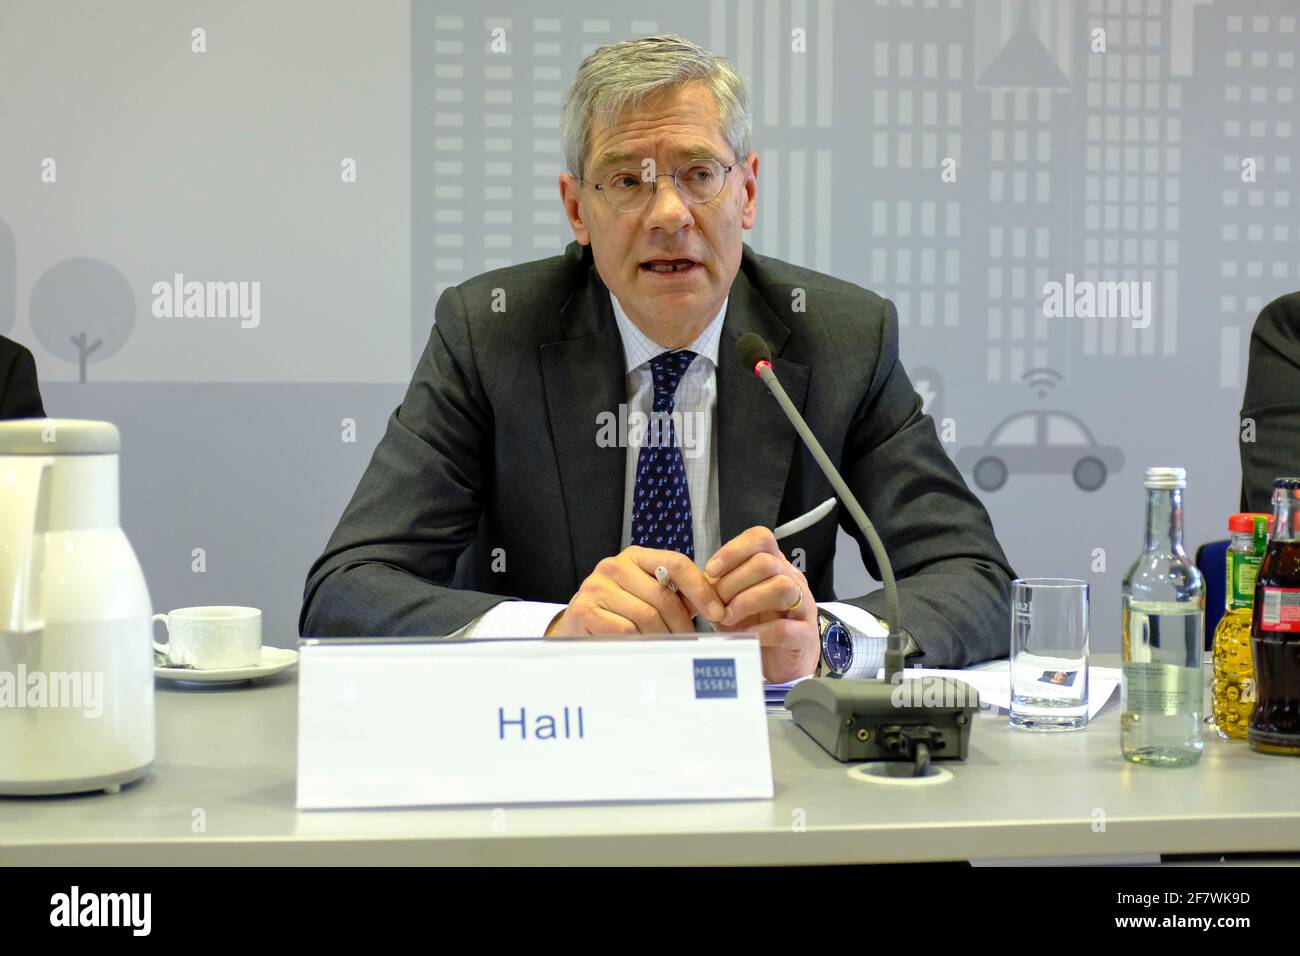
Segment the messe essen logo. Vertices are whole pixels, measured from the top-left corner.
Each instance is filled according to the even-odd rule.
[[[736,668],[734,659],[693,659],[694,673],[695,695],[697,699],[712,698],[737,698]]]

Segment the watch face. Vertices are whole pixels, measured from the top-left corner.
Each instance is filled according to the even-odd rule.
[[[837,674],[842,674],[851,666],[853,655],[853,649],[851,637],[846,626],[840,622],[834,621],[829,624],[823,634],[823,653],[829,667]]]

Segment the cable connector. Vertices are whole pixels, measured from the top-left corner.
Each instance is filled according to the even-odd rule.
[[[880,730],[880,746],[888,755],[904,755],[913,761],[913,776],[920,777],[928,774],[931,754],[943,751],[946,747],[946,743],[941,732],[932,725],[887,725]]]

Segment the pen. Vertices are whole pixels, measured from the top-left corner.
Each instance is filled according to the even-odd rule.
[[[659,584],[674,593],[677,593],[678,589],[675,583],[671,580],[669,570],[664,566],[657,566],[655,570],[655,575]]]
[[[774,537],[779,540],[804,530],[819,521],[832,511],[837,503],[836,497],[831,497],[810,511],[774,529]]]

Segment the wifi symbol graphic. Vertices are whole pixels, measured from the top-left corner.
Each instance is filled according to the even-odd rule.
[[[1057,384],[1062,380],[1063,376],[1053,369],[1040,367],[1027,370],[1021,378],[1037,393],[1040,400]]]

